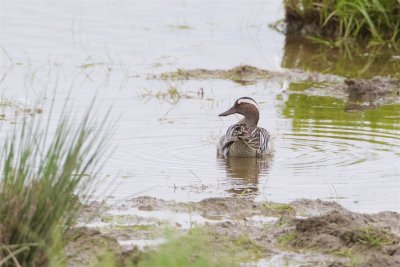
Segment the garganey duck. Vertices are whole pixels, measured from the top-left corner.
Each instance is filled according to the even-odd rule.
[[[259,119],[259,107],[255,100],[249,97],[243,97],[236,100],[232,107],[218,116],[226,116],[237,113],[242,115],[245,117],[235,124],[229,127],[226,133],[219,140],[217,144],[217,151],[219,155],[230,157],[261,157],[272,154],[273,150],[269,132],[263,128],[257,126]]]

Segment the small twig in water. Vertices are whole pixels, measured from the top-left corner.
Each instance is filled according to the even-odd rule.
[[[202,183],[202,181],[199,176],[195,174],[192,170],[188,169],[188,171],[192,173],[195,177],[199,179],[200,183]]]

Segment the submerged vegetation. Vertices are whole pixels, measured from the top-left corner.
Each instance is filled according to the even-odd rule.
[[[12,134],[2,139],[0,164],[1,168],[0,191],[0,266],[45,266],[54,260],[55,256],[62,250],[65,232],[73,226],[82,205],[78,198],[84,199],[91,192],[93,179],[101,168],[100,157],[105,151],[108,134],[103,124],[98,124],[89,111],[78,125],[74,124],[73,118],[62,116],[54,130],[50,118],[25,116],[16,124]],[[65,109],[63,114],[68,114]]]
[[[400,39],[400,2],[397,0],[358,0],[354,1],[342,0],[285,0],[285,20],[287,24],[287,30],[288,34],[298,33],[310,36],[329,39],[339,43],[344,41],[355,40],[361,41],[368,45],[385,44],[392,46],[397,46]]]

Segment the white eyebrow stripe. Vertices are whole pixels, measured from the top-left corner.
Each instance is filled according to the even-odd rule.
[[[238,102],[239,104],[244,103],[252,104],[253,105],[258,109],[259,109],[258,104],[254,101],[250,99],[239,99]]]

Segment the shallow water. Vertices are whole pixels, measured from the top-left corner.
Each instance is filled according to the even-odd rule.
[[[233,2],[228,4],[223,1],[198,2],[194,1],[175,2],[153,1],[141,3],[122,1],[66,1],[55,4],[51,1],[24,2],[20,1],[1,1],[0,43],[3,48],[0,52],[0,87],[3,97],[31,107],[39,100],[46,114],[50,102],[47,97],[57,87],[55,118],[70,91],[71,104],[80,112],[89,106],[93,96],[97,94],[100,118],[109,105],[113,104],[113,118],[119,117],[113,141],[115,152],[108,160],[103,173],[104,181],[99,188],[100,196],[105,191],[117,200],[144,194],[183,201],[201,199],[206,197],[250,194],[259,199],[284,202],[300,198],[318,198],[337,201],[352,210],[371,212],[386,210],[400,211],[400,168],[398,163],[400,154],[400,104],[394,104],[360,112],[346,112],[346,101],[337,98],[308,95],[292,90],[287,81],[267,81],[245,86],[222,80],[184,81],[178,82],[149,79],[147,75],[184,68],[230,68],[243,63],[272,70],[288,67],[289,53],[284,36],[268,28],[267,24],[275,21],[283,16],[282,6],[278,1]],[[238,117],[217,118],[218,114],[230,107],[235,99],[244,95],[251,96],[259,102],[261,111],[260,125],[268,129],[273,136],[276,153],[271,160],[224,160],[216,157],[215,141]],[[13,121],[13,109],[2,107],[8,123]],[[172,97],[167,92],[172,86],[178,90],[180,97]],[[303,62],[305,57],[298,57],[293,62]],[[199,93],[201,87],[204,94],[203,98]],[[298,64],[293,67],[301,67],[306,65]]]
[[[344,46],[339,48],[334,48],[326,45],[322,45],[311,41],[305,38],[292,36],[285,38],[284,47],[284,53],[281,66],[287,68],[296,68],[327,73],[335,74],[347,77],[370,78],[377,76],[388,76],[400,77],[400,53],[399,49],[392,49],[385,47],[376,47],[364,48],[359,45]]]

